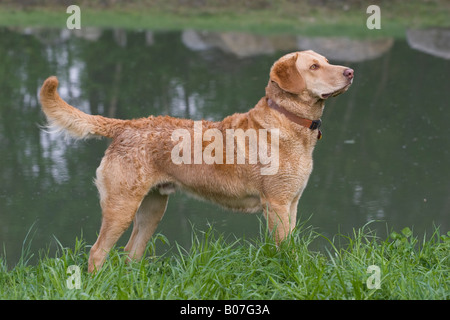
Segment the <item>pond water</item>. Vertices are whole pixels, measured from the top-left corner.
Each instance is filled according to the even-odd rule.
[[[54,236],[65,246],[73,246],[76,237],[82,236],[88,244],[93,244],[100,225],[101,213],[93,177],[109,141],[105,139],[74,142],[41,130],[39,126],[45,123],[38,101],[38,91],[44,79],[51,74],[59,76],[61,96],[71,104],[88,113],[126,119],[163,114],[185,118],[217,120],[236,112],[246,112],[264,95],[270,66],[282,55],[290,51],[313,49],[327,56],[332,63],[345,65],[355,70],[355,80],[348,92],[327,102],[322,120],[323,138],[314,150],[314,169],[299,205],[299,219],[306,220],[320,232],[329,236],[339,233],[348,233],[372,220],[381,220],[370,226],[381,234],[409,226],[417,234],[428,232],[437,224],[443,232],[449,231],[450,191],[450,105],[448,30],[430,30],[444,35],[433,39],[426,31],[410,32],[405,39],[362,39],[297,37],[288,35],[268,36],[233,33],[187,31],[165,32],[87,29],[81,32],[51,29],[0,29],[0,238],[9,264],[14,264],[20,254],[24,239],[32,226],[32,250],[55,246]],[[204,231],[211,224],[226,235],[251,238],[259,234],[261,214],[251,215],[232,213],[214,205],[178,193],[171,197],[166,214],[157,230],[165,235],[171,243],[177,242],[186,247],[190,244],[192,225]],[[129,232],[120,240],[119,245],[126,244]]]

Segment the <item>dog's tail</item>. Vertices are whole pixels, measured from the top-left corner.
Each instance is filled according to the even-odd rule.
[[[107,118],[97,115],[89,115],[71,106],[61,99],[57,91],[58,84],[58,80],[54,75],[45,80],[40,92],[40,100],[42,107],[42,109],[46,116],[50,127],[55,127],[60,130],[63,129],[72,136],[79,139],[88,138],[92,136],[101,136],[113,138],[116,134],[117,123],[123,121],[117,119]]]

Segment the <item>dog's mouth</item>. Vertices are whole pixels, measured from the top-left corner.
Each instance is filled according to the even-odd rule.
[[[334,97],[339,95],[343,93],[348,90],[353,81],[353,79],[351,79],[350,82],[340,89],[337,90],[330,93],[320,95],[322,99],[326,99],[330,97]]]

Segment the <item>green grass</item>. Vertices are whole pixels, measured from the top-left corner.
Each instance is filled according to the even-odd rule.
[[[325,5],[319,5],[303,1],[228,1],[212,0],[200,5],[197,1],[159,0],[140,0],[138,1],[114,1],[109,4],[104,1],[80,1],[82,27],[88,27],[165,30],[182,30],[187,28],[217,31],[234,31],[267,34],[289,34],[315,36],[379,37],[390,36],[404,38],[406,28],[424,28],[428,26],[441,27],[449,26],[450,5],[444,0],[418,1],[380,1],[382,29],[374,31],[366,29],[366,21],[369,16],[366,12],[367,4],[355,0],[346,5],[329,2]],[[0,6],[0,26],[35,26],[65,28],[67,18],[71,15],[66,13],[66,6],[60,4],[56,1],[41,1],[34,5],[21,5],[19,1],[8,1]]]
[[[300,228],[278,249],[268,234],[262,231],[259,239],[229,241],[211,229],[205,232],[193,232],[191,249],[187,250],[175,244],[172,248],[172,253],[157,257],[153,256],[156,246],[167,246],[168,240],[160,233],[149,243],[147,257],[139,262],[127,263],[122,250],[113,249],[101,271],[94,276],[87,274],[87,265],[89,249],[82,240],[77,239],[73,248],[60,247],[54,258],[45,252],[40,254],[37,264],[29,264],[30,255],[25,246],[22,258],[11,270],[0,257],[0,299],[446,299],[450,299],[449,276],[450,232],[442,236],[437,228],[431,236],[420,239],[414,236],[408,227],[399,232],[392,232],[386,241],[379,239],[366,227],[355,230],[351,236],[338,236],[328,239],[309,228]],[[79,266],[81,273],[81,289],[70,289],[67,285],[67,268],[72,265]],[[380,268],[380,289],[367,288],[367,280],[372,274],[366,271],[371,264]],[[321,248],[321,252],[312,250],[312,246]]]

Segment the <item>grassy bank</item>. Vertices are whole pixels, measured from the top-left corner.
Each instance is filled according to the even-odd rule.
[[[82,240],[77,240],[73,248],[61,248],[54,258],[42,253],[37,264],[33,266],[27,262],[31,255],[25,251],[21,260],[13,269],[8,269],[5,261],[0,261],[0,299],[450,299],[449,271],[450,233],[442,236],[437,228],[432,235],[417,239],[407,227],[400,232],[392,232],[386,241],[379,239],[366,228],[355,230],[351,236],[337,236],[332,239],[327,239],[311,230],[300,228],[278,251],[270,236],[262,232],[261,239],[228,241],[212,230],[193,233],[192,247],[188,251],[176,245],[172,247],[173,254],[160,257],[150,256],[140,262],[127,263],[122,250],[113,250],[101,271],[92,278],[87,272],[88,249]],[[70,265],[79,266],[81,273],[81,289],[69,289],[66,283],[68,276],[66,272]],[[153,252],[156,246],[165,246],[168,239],[158,234],[149,245],[149,251]],[[367,272],[368,267],[373,265],[379,268],[379,289],[372,288],[376,283],[376,271]],[[310,248],[317,242],[323,243],[321,253]]]
[[[178,30],[189,28],[195,29],[265,33],[284,33],[315,36],[330,36],[343,35],[352,37],[374,37],[385,36],[404,37],[406,28],[421,28],[429,26],[441,27],[449,25],[450,4],[443,0],[421,1],[402,1],[394,0],[377,2],[381,9],[382,30],[367,30],[366,21],[369,16],[365,11],[371,3],[362,1],[274,1],[258,0],[254,1],[220,0],[201,1],[155,0],[146,0],[130,1],[112,0],[110,1],[78,1],[81,11],[81,27],[110,27],[131,29]],[[0,26],[39,26],[65,28],[67,19],[66,6],[55,0],[44,1],[5,1],[0,6]]]

